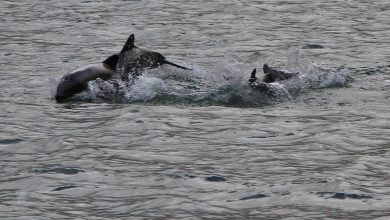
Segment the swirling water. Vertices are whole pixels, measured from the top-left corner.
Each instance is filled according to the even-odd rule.
[[[390,215],[390,101],[390,22],[390,4],[387,0],[369,1],[362,0],[270,1],[120,1],[36,1],[25,2],[3,1],[0,5],[1,12],[0,57],[1,68],[0,185],[0,218],[5,219],[322,219],[387,219]],[[121,96],[109,97],[110,85],[103,82],[89,84],[89,91],[66,103],[58,104],[52,99],[56,80],[64,74],[80,66],[101,60],[119,50],[130,33],[136,33],[136,44],[160,52],[172,61],[192,67],[195,71],[185,71],[163,66],[159,69],[147,70],[132,87],[124,88]],[[265,63],[283,69],[301,72],[301,77],[273,85],[276,93],[266,94],[248,89],[247,80],[252,69]]]

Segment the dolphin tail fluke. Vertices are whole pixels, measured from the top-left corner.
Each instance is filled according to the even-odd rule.
[[[184,67],[182,66],[171,62],[166,60],[164,60],[163,59],[162,64],[168,64],[176,67],[181,69],[190,70],[194,70],[186,67]]]

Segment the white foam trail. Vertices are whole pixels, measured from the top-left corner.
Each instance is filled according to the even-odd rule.
[[[287,68],[299,71],[300,73],[297,77],[293,77],[287,80],[269,84],[269,91],[258,91],[254,90],[248,85],[248,81],[252,68],[237,60],[235,56],[227,55],[224,61],[207,70],[191,67],[195,70],[184,70],[169,66],[163,66],[160,68],[147,70],[132,83],[126,83],[118,79],[114,79],[107,81],[99,80],[93,81],[88,83],[88,90],[79,94],[74,97],[75,100],[88,100],[96,102],[104,101],[123,102],[127,103],[136,102],[149,102],[153,100],[163,103],[167,102],[172,103],[204,103],[211,104],[222,103],[226,104],[235,103],[239,105],[246,103],[250,105],[260,105],[270,99],[291,98],[291,92],[299,92],[307,90],[345,85],[347,81],[348,71],[345,67],[334,70],[323,70],[314,63],[303,63],[299,58],[299,49],[290,54]],[[54,85],[51,93],[54,98],[56,85],[61,78],[52,78],[49,84]],[[262,73],[258,73],[260,78]]]
[[[161,93],[165,91],[166,90],[166,86],[163,80],[155,77],[151,77],[141,76],[134,82],[134,84],[129,87],[126,88],[125,95],[126,99],[131,102],[135,102],[139,101],[146,102],[153,99],[156,95]]]

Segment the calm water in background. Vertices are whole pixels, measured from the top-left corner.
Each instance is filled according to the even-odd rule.
[[[0,80],[0,219],[133,219],[138,218],[159,219],[386,219],[390,216],[390,4],[388,0],[366,1],[361,0],[331,1],[205,1],[52,1],[2,2],[0,22]],[[124,101],[95,100],[92,83],[86,101],[82,98],[60,105],[52,100],[56,80],[64,74],[80,66],[101,60],[119,50],[130,33],[136,33],[136,45],[161,52],[170,60],[192,67],[195,71],[181,71],[168,67],[147,71],[135,86],[127,91]],[[283,85],[284,93],[269,97],[256,93],[260,98],[248,98],[251,94],[245,86],[251,69],[265,64],[302,73],[302,78]],[[324,49],[299,49],[308,43],[321,44]]]

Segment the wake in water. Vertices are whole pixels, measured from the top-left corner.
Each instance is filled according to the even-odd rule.
[[[345,86],[348,79],[348,70],[344,68],[325,70],[318,67],[314,64],[306,65],[301,65],[294,67],[299,71],[298,75],[289,79],[277,82],[267,83],[267,90],[261,90],[253,89],[249,84],[248,80],[250,76],[250,68],[233,58],[227,58],[227,60],[214,66],[209,70],[205,70],[201,68],[194,68],[194,70],[183,70],[166,66],[156,69],[149,69],[144,71],[143,74],[136,79],[133,84],[129,85],[119,79],[89,81],[87,90],[79,94],[73,96],[70,100],[78,101],[99,102],[128,103],[171,104],[200,105],[198,106],[211,105],[238,106],[261,106],[289,99],[298,94],[308,90],[333,87],[338,86]]]

